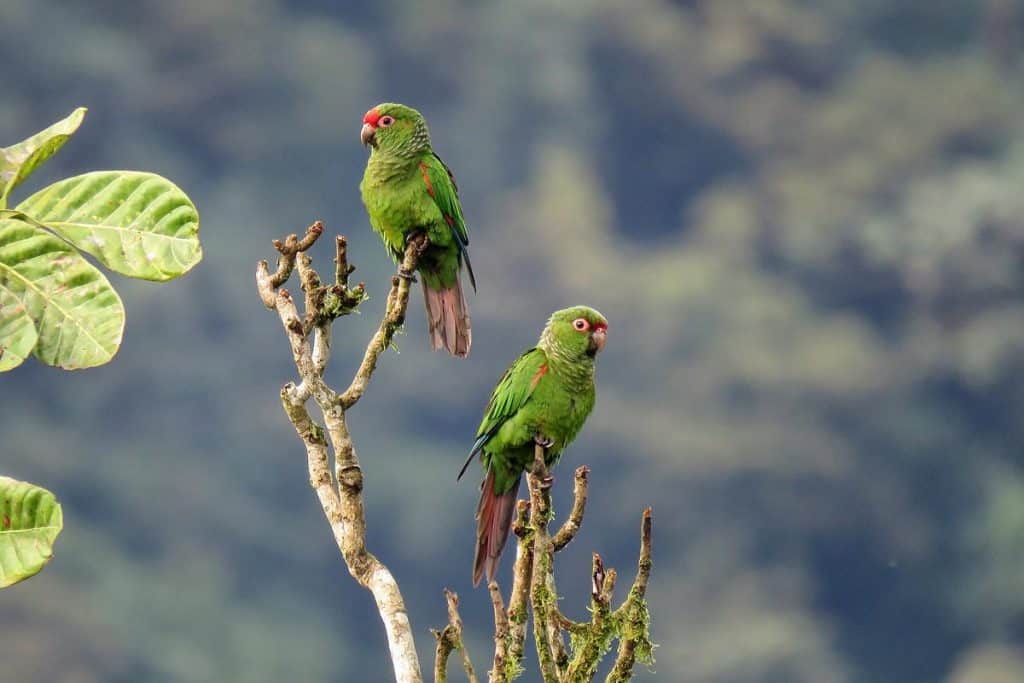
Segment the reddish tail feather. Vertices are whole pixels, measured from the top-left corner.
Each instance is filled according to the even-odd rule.
[[[519,479],[506,494],[498,495],[494,493],[494,471],[489,470],[483,484],[476,516],[478,521],[477,538],[473,574],[473,586],[478,585],[483,574],[489,583],[494,577],[501,552],[509,534],[519,485]]]
[[[457,277],[453,286],[447,289],[435,290],[428,288],[425,277],[423,285],[429,330],[433,350],[444,348],[453,356],[464,357],[468,355],[471,344],[471,327],[468,306],[461,285],[461,280]]]

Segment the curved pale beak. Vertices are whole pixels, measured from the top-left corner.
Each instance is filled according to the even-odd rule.
[[[590,334],[590,342],[588,346],[588,352],[592,357],[603,349],[605,345],[607,334],[606,329],[602,328],[597,328]]]
[[[360,136],[361,143],[365,146],[369,145],[376,146],[375,136],[376,128],[369,123],[364,123],[361,129]]]

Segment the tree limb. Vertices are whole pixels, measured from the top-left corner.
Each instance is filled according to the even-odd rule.
[[[449,624],[440,631],[431,629],[437,641],[435,656],[435,683],[442,683],[447,680],[447,660],[453,650],[460,650],[463,664],[469,683],[477,683],[477,677],[470,657],[463,641],[463,623],[458,610],[458,595],[445,588],[445,594],[448,610]]]
[[[529,590],[533,565],[532,533],[530,527],[530,503],[524,500],[518,500],[516,510],[516,515],[511,528],[517,539],[517,548],[516,557],[513,567],[513,581],[506,613],[503,620],[496,615],[496,633],[504,625],[506,631],[503,644],[496,643],[495,656],[489,678],[492,683],[513,681],[522,672],[525,653],[526,626],[528,615]],[[492,581],[489,586],[494,585],[492,592],[497,592],[500,601],[500,590],[496,581]]]
[[[395,332],[400,328],[404,321],[409,297],[411,282],[410,278],[397,275],[392,278],[392,286],[387,301],[386,312],[377,331],[367,346],[363,359],[349,387],[339,398],[340,405],[346,410],[354,405],[361,397],[365,391],[380,354],[390,345]],[[427,237],[421,233],[408,240],[403,260],[400,267],[400,272],[410,273],[414,272],[419,258],[428,244]]]
[[[530,581],[530,598],[533,614],[534,637],[544,683],[558,683],[559,679],[548,624],[552,605],[557,598],[549,590],[549,576],[553,570],[553,550],[548,531],[548,525],[551,514],[550,483],[546,465],[546,448],[537,443],[535,447],[535,457],[533,467],[527,477],[530,496],[530,525],[533,536],[533,566]]]
[[[378,358],[404,319],[408,298],[408,280],[394,278],[381,325],[368,346],[362,364],[346,393],[348,400],[342,400],[322,379],[330,354],[330,326],[335,318],[352,312],[366,297],[362,285],[349,289],[347,281],[351,268],[348,264],[343,237],[337,243],[335,284],[324,286],[305,253],[324,231],[319,221],[309,227],[301,241],[295,234],[273,244],[281,254],[276,271],[272,275],[265,260],[257,265],[257,289],[264,304],[277,311],[288,339],[301,384],[287,383],[280,393],[284,410],[306,448],[311,486],[315,491],[350,574],[372,594],[385,627],[395,678],[401,683],[423,683],[407,612],[397,583],[387,567],[365,547],[366,522],[362,496],[363,476],[345,417],[345,409],[356,402],[369,381]],[[298,265],[306,313],[302,318],[290,293],[281,287]],[[403,267],[411,273],[426,241],[411,241],[405,252]],[[312,419],[305,405],[311,395],[323,413],[326,429]],[[335,453],[334,477],[329,467],[328,441]]]
[[[641,661],[651,663],[653,646],[649,636],[649,616],[645,599],[646,590],[652,566],[651,553],[651,535],[652,531],[651,508],[647,507],[643,513],[641,527],[641,543],[637,574],[626,600],[616,611],[614,616],[622,625],[623,636],[620,641],[615,663],[612,670],[605,679],[607,683],[625,683],[632,679],[632,671],[639,654]]]
[[[552,539],[553,552],[559,552],[574,539],[582,524],[588,496],[588,487],[589,467],[584,465],[577,468],[574,475],[574,501],[569,516]]]
[[[615,569],[605,569],[601,556],[597,553],[593,553],[592,572],[592,582],[591,621],[579,644],[574,651],[573,657],[566,670],[565,681],[592,681],[602,657],[616,633],[614,622],[609,620],[610,604],[617,577]]]
[[[495,626],[494,640],[495,644],[495,652],[492,667],[489,673],[489,681],[496,681],[505,668],[505,663],[508,653],[509,624],[500,588],[496,580],[491,580],[488,584],[488,590],[492,603]]]

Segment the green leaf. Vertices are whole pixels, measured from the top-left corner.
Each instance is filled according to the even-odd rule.
[[[168,280],[187,272],[202,259],[202,251],[198,236],[199,220],[195,207],[183,191],[167,179],[150,173],[126,171],[100,171],[73,177],[50,185],[19,204],[17,209],[37,220],[82,250],[94,256],[112,270],[127,276],[151,280]]]
[[[37,574],[53,555],[53,545],[63,526],[62,508],[52,493],[35,485],[0,476],[0,588],[6,587]]]
[[[84,368],[103,364],[111,360],[121,343],[125,318],[123,304],[104,275],[72,247],[48,232],[21,220],[0,219],[0,287],[6,288],[21,300],[35,324],[38,336],[35,355],[45,363],[66,369]]]
[[[81,124],[87,111],[83,106],[72,112],[69,116],[27,139],[8,147],[0,149],[0,208],[6,207],[9,194],[13,188],[22,182],[37,168],[60,149]]]
[[[36,344],[38,337],[35,326],[22,301],[13,291],[0,283],[0,372],[8,371],[20,365],[32,351]]]

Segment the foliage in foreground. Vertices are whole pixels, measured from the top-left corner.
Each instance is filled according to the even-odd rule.
[[[31,353],[48,365],[70,370],[107,364],[120,347],[125,321],[124,304],[103,273],[83,256],[82,251],[115,272],[130,277],[164,282],[186,273],[202,259],[198,215],[194,205],[181,189],[162,176],[136,171],[97,171],[65,179],[45,187],[9,210],[8,203],[12,191],[61,148],[80,125],[87,109],[78,108],[63,120],[14,145],[0,149],[0,372],[18,367]]]
[[[62,508],[53,494],[45,489],[0,475],[0,589],[35,575],[49,562],[53,554],[53,545],[63,526]]]
[[[202,259],[198,215],[190,199],[176,185],[155,174],[132,171],[98,171],[68,178],[45,187],[9,210],[8,203],[12,191],[60,149],[81,124],[87,110],[80,107],[64,119],[14,145],[0,149],[0,372],[18,367],[31,353],[48,365],[68,369],[92,367],[109,362],[121,344],[125,318],[122,301],[103,273],[83,256],[84,251],[115,272],[136,278],[166,282],[187,272]],[[37,574],[53,556],[53,544],[63,525],[62,511],[53,494],[41,487],[0,476],[0,589]]]

